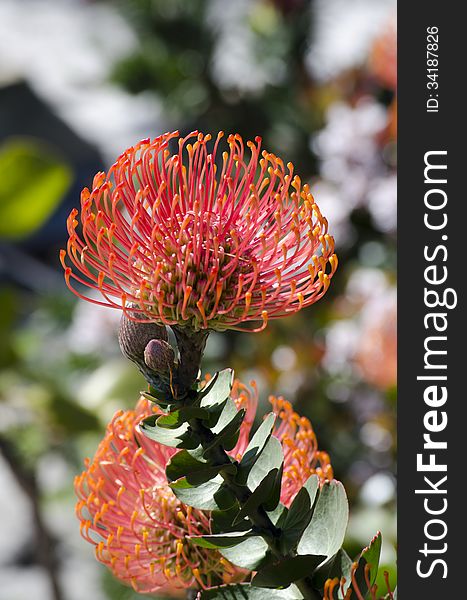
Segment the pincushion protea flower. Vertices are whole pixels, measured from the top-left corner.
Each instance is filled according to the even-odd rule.
[[[226,561],[219,553],[192,544],[186,537],[210,533],[210,519],[208,513],[185,506],[175,496],[166,481],[165,466],[176,450],[151,441],[139,430],[138,423],[157,408],[142,398],[134,410],[118,412],[111,421],[92,461],[86,461],[86,470],[76,478],[75,487],[78,496],[77,515],[81,522],[82,536],[95,546],[97,559],[108,566],[116,577],[133,587],[138,592],[149,593],[162,589],[169,591],[195,586],[203,588],[244,579],[246,574]],[[299,417],[284,399],[271,397],[273,409],[279,416],[274,435],[282,442],[285,454],[282,501],[288,506],[310,474],[317,473],[322,481],[334,477],[328,455],[318,450],[316,438],[310,423],[307,419]],[[236,381],[232,392],[237,405],[248,409],[237,444],[230,454],[239,458],[246,449],[257,407],[257,393]]]
[[[102,172],[95,176],[92,190],[85,188],[81,196],[81,211],[73,210],[68,218],[69,246],[60,252],[67,284],[78,296],[96,302],[73,288],[73,281],[99,290],[104,300],[97,303],[126,310],[130,304],[129,318],[150,320],[169,325],[186,325],[196,330],[238,328],[248,321],[262,321],[263,328],[269,319],[285,316],[314,303],[326,292],[337,265],[333,239],[327,232],[328,226],[309,190],[293,172],[293,166],[261,148],[261,138],[244,143],[238,134],[227,136],[228,149],[220,155],[221,131],[210,150],[211,135],[194,132],[184,138],[173,132],[142,141],[124,152],[106,174]],[[178,139],[178,150],[172,153],[168,146]],[[73,266],[66,265],[67,254]]]

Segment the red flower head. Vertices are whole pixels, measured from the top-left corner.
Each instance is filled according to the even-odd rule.
[[[221,131],[210,150],[211,136],[195,132],[184,138],[173,132],[137,144],[123,153],[109,171],[95,175],[92,191],[84,188],[81,198],[81,213],[74,209],[68,218],[69,246],[60,252],[67,284],[78,296],[85,297],[72,288],[72,280],[99,290],[103,297],[101,304],[126,310],[131,304],[130,319],[155,321],[167,325],[186,325],[196,330],[238,328],[246,321],[262,321],[264,328],[268,319],[285,316],[314,303],[326,292],[337,265],[333,239],[327,232],[328,226],[309,190],[294,173],[291,162],[285,167],[281,159],[261,149],[261,138],[245,143],[239,135],[227,136],[228,150],[220,155]],[[178,138],[178,151],[172,152],[168,145]],[[73,267],[65,265],[67,253]]]
[[[139,592],[149,593],[162,589],[169,591],[195,586],[204,588],[245,578],[245,572],[232,565],[217,552],[193,545],[187,537],[210,533],[210,520],[209,513],[185,506],[176,497],[168,485],[165,473],[166,464],[177,450],[159,444],[147,438],[138,427],[139,422],[157,408],[142,398],[134,411],[118,412],[111,421],[92,461],[86,461],[86,470],[76,478],[75,487],[79,499],[77,510],[83,536],[95,546],[97,559],[107,565],[117,577]],[[290,404],[282,399],[271,398],[273,409],[279,417],[274,435],[282,442],[285,458],[281,501],[288,506],[308,477],[315,472],[322,481],[334,477],[328,455],[318,450],[315,434],[308,420],[294,413]],[[248,409],[237,445],[230,453],[239,459],[247,446],[256,412],[257,394],[236,381],[232,394],[238,406]]]

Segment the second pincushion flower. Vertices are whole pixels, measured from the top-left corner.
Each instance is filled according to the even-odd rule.
[[[285,316],[314,303],[326,292],[337,265],[333,239],[327,232],[328,226],[309,190],[293,172],[293,165],[261,149],[261,138],[245,143],[239,135],[228,135],[227,150],[220,153],[222,131],[211,146],[211,136],[195,132],[184,138],[173,132],[137,144],[123,153],[107,173],[96,174],[92,190],[84,189],[81,198],[81,211],[73,210],[68,220],[69,242],[61,257],[68,285],[78,296],[85,297],[72,286],[73,281],[99,290],[103,298],[99,303],[124,310],[129,318],[201,329],[243,329],[245,322],[256,322],[261,330],[269,319]],[[178,146],[173,153],[170,148],[178,138]],[[65,263],[68,254],[72,267]]]

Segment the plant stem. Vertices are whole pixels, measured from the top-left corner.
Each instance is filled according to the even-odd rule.
[[[187,327],[173,326],[172,330],[175,336],[180,356],[178,368],[176,374],[177,395],[181,399],[195,382],[198,376],[201,361],[209,333],[208,330],[195,331]]]

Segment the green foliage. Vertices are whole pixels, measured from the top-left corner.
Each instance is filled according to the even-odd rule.
[[[242,409],[232,415],[231,420],[227,422],[223,428],[218,432],[214,429],[210,430],[214,433],[214,438],[205,445],[203,445],[205,457],[210,454],[215,448],[221,446],[228,451],[233,449],[238,440],[241,425],[245,415],[246,410]],[[226,407],[229,405],[229,402]]]
[[[317,475],[309,478],[288,509],[280,503],[284,457],[281,442],[272,434],[276,416],[270,412],[251,440],[239,464],[225,452],[234,448],[246,410],[238,409],[230,397],[233,381],[233,371],[225,370],[216,374],[204,389],[190,395],[182,405],[169,401],[168,412],[161,416],[153,415],[143,421],[142,430],[150,437],[160,443],[183,449],[172,457],[166,468],[167,477],[174,492],[181,501],[195,508],[213,511],[213,534],[190,538],[194,543],[207,549],[216,549],[232,563],[242,568],[258,571],[250,587],[238,588],[249,597],[262,598],[252,588],[282,588],[301,580],[311,581],[315,572],[317,585],[321,585],[329,573],[339,572],[339,565],[346,567],[345,560],[338,560],[348,520],[348,504],[343,485],[336,481],[326,482],[320,487]],[[222,594],[230,594],[232,587],[223,588]],[[373,558],[373,547],[366,552]]]
[[[218,534],[208,535],[201,537],[190,537],[191,540],[199,546],[212,549],[216,549],[227,548],[235,546],[253,536],[255,532],[251,529],[245,532],[240,531],[228,532],[224,534]]]
[[[313,515],[315,500],[319,492],[319,480],[317,476],[313,475],[307,481],[295,498],[289,509],[282,527],[282,533],[281,548],[286,553],[295,549],[309,523]]]
[[[298,544],[297,551],[300,554],[322,554],[328,557],[333,556],[339,549],[342,545],[344,538],[348,520],[348,504],[344,488],[340,482],[334,480],[330,482],[325,482],[321,490],[310,522]]]
[[[382,537],[379,531],[370,542],[368,546],[363,549],[357,560],[358,566],[354,576],[358,586],[361,592],[366,594],[374,583],[378,574],[379,563],[382,543]],[[365,577],[365,571],[368,564],[369,571],[369,581],[370,585],[368,585],[368,575]]]
[[[268,473],[260,483],[252,492],[241,508],[233,522],[234,525],[242,521],[245,517],[250,516],[255,513],[258,508],[263,505],[266,510],[274,510],[279,502],[280,490],[280,481],[282,473],[281,469],[274,468]]]
[[[282,447],[278,439],[273,436],[271,436],[263,448],[249,474],[247,480],[247,487],[252,490],[256,489],[272,469],[281,469],[283,462],[283,454]]]
[[[238,473],[236,477],[237,483],[244,485],[247,483],[248,477],[251,470],[262,453],[265,446],[271,436],[276,418],[274,413],[269,413],[264,420],[250,441],[245,451],[238,467]]]
[[[203,458],[202,453],[194,451],[183,450],[173,456],[167,465],[166,470],[167,477],[169,481],[174,481],[186,477],[187,482],[193,485],[198,485],[206,482],[218,475],[221,470],[228,470],[229,473],[236,473],[236,468],[234,464],[229,466],[221,465],[211,465],[207,460]]]
[[[199,444],[199,440],[194,433],[189,430],[189,426],[187,422],[182,423],[179,427],[170,428],[159,425],[159,419],[164,419],[164,416],[152,415],[145,419],[141,424],[141,429],[148,437],[161,444],[172,447],[179,448],[188,448],[195,449]]]
[[[166,473],[174,492],[181,501],[197,509],[212,511],[212,534],[189,538],[198,546],[219,552],[228,560],[239,567],[257,572],[251,584],[224,586],[202,593],[201,598],[267,598],[303,598],[291,584],[306,582],[305,589],[311,587],[322,595],[326,580],[345,577],[347,588],[351,585],[353,573],[359,587],[366,594],[374,583],[377,576],[381,543],[380,533],[360,554],[355,566],[342,547],[348,520],[348,503],[343,485],[334,479],[320,484],[317,475],[310,476],[287,509],[280,501],[284,457],[281,443],[273,434],[275,415],[271,412],[256,431],[239,463],[225,453],[235,445],[245,414],[245,410],[238,410],[230,395],[233,382],[233,371],[225,370],[216,374],[205,388],[188,396],[182,405],[169,401],[167,414],[150,416],[142,424],[143,431],[158,442],[182,449],[168,462]]]
[[[294,584],[282,590],[262,589],[249,584],[237,584],[235,585],[222,586],[215,588],[202,591],[200,596],[200,600],[303,600],[303,596]]]
[[[212,379],[200,393],[199,396],[201,400],[200,402],[200,406],[205,407],[213,407],[217,405],[221,405],[229,396],[233,385],[234,373],[232,369],[224,369],[214,375]]]
[[[171,484],[171,488],[179,499],[184,503],[195,508],[203,510],[215,510],[220,508],[216,502],[215,495],[222,487],[223,481],[219,475],[203,483],[195,485],[189,483],[186,477],[184,477]]]
[[[253,537],[249,537],[245,540],[232,547],[222,549],[221,554],[231,562],[239,567],[250,570],[257,570],[268,563],[272,559],[268,544],[263,537],[258,535]]]
[[[331,579],[338,578],[339,580],[344,576],[347,582],[347,587],[349,586],[351,578],[351,573],[352,561],[344,549],[340,548],[336,554],[327,560],[317,569],[313,575],[314,586],[322,592],[327,579]]]
[[[259,587],[272,588],[279,588],[286,587],[294,582],[306,577],[315,570],[325,557],[320,555],[316,556],[308,555],[303,556],[297,556],[287,557],[279,561],[275,561],[258,571],[252,581],[252,585]]]
[[[0,236],[15,239],[21,238],[30,234],[40,227],[52,214],[59,204],[70,187],[72,180],[72,173],[70,167],[47,147],[35,140],[14,139],[7,142],[0,148]]]

